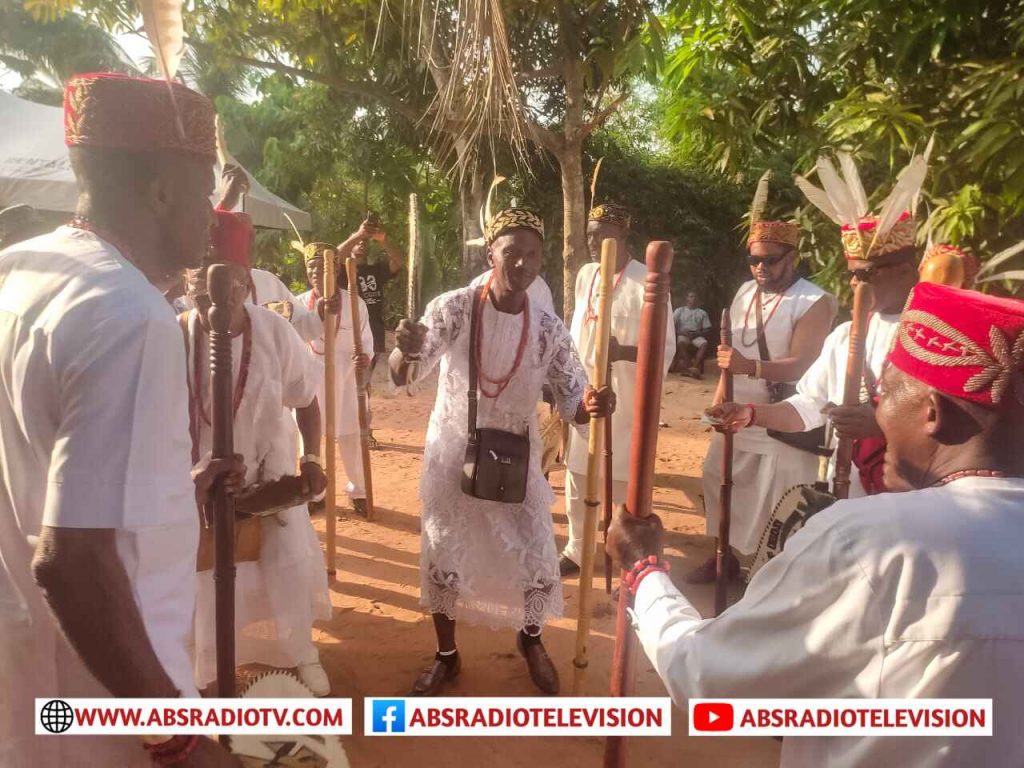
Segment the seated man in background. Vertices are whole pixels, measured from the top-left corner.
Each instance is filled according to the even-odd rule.
[[[698,306],[699,298],[696,292],[691,291],[687,293],[685,305],[676,309],[673,315],[676,339],[676,352],[671,371],[701,379],[703,375],[703,368],[708,346],[708,339],[712,326],[707,312]]]

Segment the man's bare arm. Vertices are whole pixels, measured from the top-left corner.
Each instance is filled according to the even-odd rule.
[[[303,443],[302,454],[320,455],[322,429],[321,411],[316,397],[309,405],[295,410],[296,421]]]
[[[163,668],[151,644],[134,598],[129,580],[117,551],[115,529],[58,528],[43,526],[32,566],[33,575],[65,636],[96,679],[116,697],[150,697],[175,698],[180,693]],[[192,584],[185,584],[182,589],[192,589]]]
[[[763,362],[761,366],[762,378],[771,381],[787,382],[799,380],[821,352],[835,316],[835,305],[830,296],[823,296],[799,319],[794,328],[787,357],[777,360]]]
[[[397,274],[402,269],[405,264],[406,259],[402,251],[398,248],[386,237],[381,241],[381,245],[388,257],[389,272],[393,275]]]

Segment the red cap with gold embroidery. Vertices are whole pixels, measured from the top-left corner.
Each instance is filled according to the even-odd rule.
[[[214,224],[211,231],[211,246],[213,259],[217,262],[226,262],[239,264],[247,269],[251,268],[251,252],[253,236],[253,229],[250,218],[247,214],[231,212],[216,209]]]
[[[94,73],[75,76],[68,81],[64,97],[65,142],[68,147],[87,146],[138,152],[165,150],[181,151],[208,158],[212,164],[216,159],[215,111],[212,102],[206,97],[177,82],[170,84],[163,80],[133,77],[118,73]]]
[[[891,363],[906,374],[940,391],[955,397],[990,406],[999,405],[1011,397],[1024,406],[1024,301],[994,297],[976,292],[933,283],[919,283],[914,289],[902,316],[895,346],[890,355]]]

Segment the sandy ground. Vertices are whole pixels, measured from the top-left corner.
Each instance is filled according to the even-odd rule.
[[[331,621],[317,625],[316,638],[336,695],[354,698],[356,733],[362,733],[362,696],[406,695],[419,671],[431,661],[436,646],[431,621],[419,605],[419,484],[424,434],[435,387],[427,386],[415,397],[387,394],[382,369],[375,376],[374,431],[383,448],[372,455],[377,518],[372,522],[353,517],[345,499],[339,495],[337,574],[331,585],[334,613]],[[657,465],[655,507],[669,532],[665,552],[672,562],[672,577],[705,616],[712,612],[712,587],[682,585],[683,576],[713,552],[713,540],[704,536],[700,483],[701,467],[709,436],[697,419],[713,394],[713,376],[702,382],[671,375],[665,386]],[[590,737],[540,738],[369,738],[357,734],[344,741],[353,768],[415,765],[419,768],[458,766],[600,766],[604,741]],[[779,744],[767,738],[688,738],[685,713],[675,710],[672,738],[633,738],[627,745],[631,765],[741,766],[757,768],[778,765]],[[464,671],[446,695],[538,695],[514,646],[514,635],[461,624],[458,631]],[[586,695],[606,695],[614,640],[614,611],[599,564],[594,582],[595,600]],[[545,643],[560,672],[564,696],[570,692],[579,586],[576,578],[565,581],[566,617],[545,628]],[[637,667],[636,695],[664,695],[664,688],[641,651]],[[559,547],[564,544],[567,523],[563,507],[563,473],[550,475],[557,499],[552,511]],[[322,539],[326,524],[321,516],[313,522]]]

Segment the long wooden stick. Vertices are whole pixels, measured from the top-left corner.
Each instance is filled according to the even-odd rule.
[[[210,265],[207,278],[208,289],[212,305],[209,311],[209,350],[211,399],[212,457],[216,459],[229,459],[234,456],[233,437],[233,407],[232,344],[230,332],[231,310],[229,304],[232,287],[229,268],[225,265]],[[235,619],[234,502],[221,479],[214,484],[213,491],[215,565],[214,569],[217,694],[220,698],[235,698]]]
[[[720,508],[716,553],[715,616],[719,615],[725,610],[727,601],[728,570],[730,551],[730,536],[733,459],[734,433],[727,432],[722,434],[723,440],[723,448],[721,462]],[[733,402],[733,375],[728,369],[722,369],[720,373],[720,382],[725,402]],[[728,308],[722,311],[720,330],[722,345],[731,346],[732,342],[731,320]]]
[[[651,515],[665,352],[665,338],[671,282],[670,272],[673,256],[671,244],[663,241],[649,243],[646,253],[647,274],[637,357],[636,398],[634,405],[630,450],[630,465],[626,509],[629,514],[644,517]],[[633,689],[635,639],[628,618],[631,596],[630,591],[620,586],[616,626],[616,640],[611,673],[611,696],[629,696]],[[621,768],[625,763],[625,736],[606,737],[604,760],[604,768]]]
[[[866,348],[866,340],[872,300],[869,283],[858,283],[853,290],[852,320],[849,341],[842,406],[855,406],[860,404]],[[853,449],[853,439],[839,436],[836,452],[836,465],[833,483],[833,494],[839,499],[847,499],[849,494]]]
[[[409,195],[409,209],[408,220],[409,236],[407,262],[407,300],[406,317],[414,322],[419,319],[419,288],[420,284],[421,246],[419,220],[418,197],[415,192]],[[417,377],[419,355],[406,357],[407,364],[406,391],[410,397],[417,393],[418,387],[416,383]]]
[[[336,414],[337,408],[336,375],[336,339],[337,325],[333,316],[325,311],[323,326],[324,332],[325,399],[324,406],[325,440],[325,471],[327,482],[325,501],[326,534],[325,536],[327,573],[333,577],[336,573],[336,537],[337,519],[336,496]],[[336,253],[331,249],[324,249],[324,300],[329,300],[335,296],[337,290]]]
[[[604,436],[602,418],[591,422],[589,433],[585,498],[585,515],[580,570],[579,602],[574,664],[573,696],[581,695],[588,665],[588,643],[592,612],[594,553],[601,488],[601,449]],[[607,385],[612,293],[617,260],[617,245],[614,239],[605,239],[602,243],[592,385],[597,390]]]
[[[603,501],[604,543],[607,544],[607,536],[612,520],[614,504],[613,443],[613,430],[612,425],[613,415],[609,414],[604,420],[604,440],[603,451],[605,476],[604,477],[604,497]],[[612,591],[612,577],[613,563],[610,555],[605,550],[604,559],[605,591],[609,596]],[[609,364],[608,381],[611,381],[611,368]]]
[[[372,520],[374,516],[374,509],[372,475],[370,459],[369,434],[369,418],[367,400],[367,372],[356,375],[358,408],[358,419],[360,430],[361,451],[367,520]],[[358,283],[358,270],[356,258],[349,256],[346,263],[353,341],[353,350],[355,355],[362,356],[361,321],[359,310]]]

